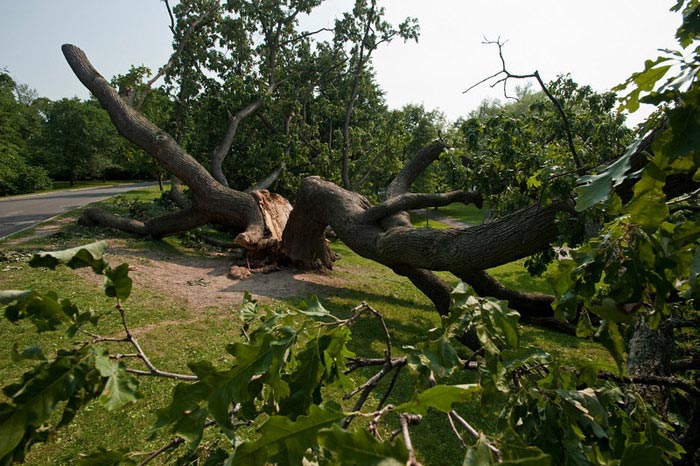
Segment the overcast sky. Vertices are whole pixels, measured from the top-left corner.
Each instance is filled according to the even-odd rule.
[[[484,99],[502,97],[502,90],[483,85],[464,96],[463,91],[471,85],[500,70],[497,47],[482,45],[484,38],[507,40],[504,54],[511,72],[526,74],[538,70],[545,82],[568,72],[579,84],[588,84],[600,91],[607,90],[642,68],[645,59],[657,57],[659,48],[677,48],[673,36],[681,17],[668,11],[675,1],[653,0],[591,0],[584,2],[569,0],[380,0],[390,21],[396,24],[407,16],[417,17],[422,28],[419,44],[396,41],[376,52],[374,63],[378,78],[390,107],[396,108],[408,103],[422,103],[429,109],[440,108],[451,120],[466,115]],[[155,70],[166,61],[171,52],[171,37],[165,5],[159,0],[0,0],[0,69],[8,70],[15,80],[36,89],[40,95],[53,99],[77,96],[85,99],[88,94],[69,69],[59,49],[62,43],[72,43],[83,48],[97,69],[108,78],[127,71],[131,65],[143,64]],[[353,0],[328,0],[320,10],[304,22],[309,28],[332,25],[334,17],[352,6]]]

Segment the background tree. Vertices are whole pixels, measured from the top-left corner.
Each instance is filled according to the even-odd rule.
[[[83,102],[76,98],[70,99],[64,98],[49,105],[46,111],[46,121],[38,145],[42,148],[39,157],[45,166],[51,167],[49,174],[56,179],[68,180],[72,186],[75,181],[80,180],[102,178],[106,170],[114,165],[115,150],[122,145],[106,112],[94,101]]]
[[[8,73],[0,72],[0,195],[27,193],[50,186],[50,181],[45,170],[34,164],[31,149],[31,138],[35,137],[42,125],[42,110],[46,103],[45,99],[37,99],[36,92],[23,85],[17,85]]]

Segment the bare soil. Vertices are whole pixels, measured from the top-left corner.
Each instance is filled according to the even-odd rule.
[[[245,290],[262,302],[284,298],[328,293],[328,288],[342,288],[342,280],[333,274],[324,274],[288,268],[269,273],[256,273],[242,281],[229,278],[229,269],[234,263],[234,259],[223,253],[214,253],[191,255],[178,254],[172,255],[158,251],[129,249],[123,241],[111,240],[106,258],[113,267],[125,262],[130,265],[130,275],[135,284],[166,295],[189,309],[195,311],[217,306],[236,306],[241,303]],[[96,276],[87,270],[83,276],[87,278]]]

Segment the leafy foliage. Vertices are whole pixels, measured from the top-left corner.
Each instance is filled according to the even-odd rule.
[[[393,356],[388,332],[386,358],[376,361],[348,351],[352,324],[365,314],[373,314],[386,329],[380,313],[363,304],[346,320],[333,316],[315,299],[298,311],[262,312],[248,295],[241,310],[245,330],[242,341],[231,342],[225,350],[235,359],[222,369],[207,361],[190,362],[191,375],[168,373],[155,368],[130,334],[123,305],[131,287],[126,264],[113,269],[102,260],[104,245],[99,243],[82,248],[36,255],[31,264],[38,267],[60,263],[73,267],[89,267],[105,276],[105,295],[116,300],[126,338],[105,338],[91,334],[91,340],[46,357],[38,347],[16,352],[17,356],[39,361],[20,381],[2,388],[10,401],[0,411],[2,464],[20,461],[32,443],[50,441],[52,432],[69,424],[79,410],[95,399],[109,409],[123,409],[140,399],[135,373],[178,379],[169,405],[159,410],[153,430],[173,436],[169,449],[184,444],[182,461],[212,461],[227,464],[263,465],[267,464],[296,465],[308,460],[324,464],[404,464],[414,452],[401,439],[383,440],[381,432],[390,427],[394,412],[400,416],[405,435],[410,435],[408,419],[418,423],[421,415],[437,413],[455,420],[474,438],[465,449],[464,464],[607,464],[611,461],[632,461],[643,455],[665,465],[682,451],[668,436],[669,429],[635,393],[598,378],[595,370],[578,373],[537,348],[521,347],[518,315],[500,302],[476,297],[463,283],[454,290],[452,313],[424,341],[406,349],[406,356]],[[34,320],[38,330],[55,331],[68,323],[68,331],[95,318],[52,293],[42,297],[34,292],[11,291],[1,294],[8,318]],[[383,375],[406,366],[417,388],[413,397],[391,403],[391,387],[377,410],[365,410],[363,396],[352,410],[338,403],[337,391],[371,392]],[[133,370],[124,360],[114,361],[108,348],[115,342],[131,342],[150,371]],[[80,464],[132,464],[133,456],[126,451],[102,449],[82,456]],[[496,424],[479,432],[459,414],[461,407],[477,403],[485,416],[492,416]],[[214,429],[228,441],[228,448],[200,448],[207,429]],[[363,383],[348,377],[349,371],[378,364],[385,368]],[[481,346],[471,351],[457,342],[465,332],[474,331]],[[356,417],[372,419],[371,423],[349,423]],[[447,380],[475,379],[454,384]],[[26,304],[41,299],[41,305]]]
[[[51,359],[47,359],[40,347],[31,347],[20,352],[15,348],[15,354],[20,358],[40,360],[40,364],[24,374],[21,381],[3,387],[3,392],[11,402],[0,405],[0,463],[7,464],[21,460],[33,443],[49,441],[55,430],[69,424],[80,409],[92,400],[97,399],[109,409],[116,409],[138,398],[138,382],[125,372],[124,364],[113,362],[101,347],[90,345],[81,345],[71,349],[60,350]],[[72,324],[66,329],[67,336],[74,336],[80,327],[89,322],[95,323],[97,318],[92,311],[81,312],[67,299],[60,300],[53,291],[43,295],[32,291],[4,293],[2,300],[6,318],[13,322],[28,318],[39,331],[54,331],[64,324]],[[84,248],[34,255],[31,266],[53,268],[62,263],[72,268],[91,267],[97,273],[112,273],[102,257],[105,243],[95,243]]]
[[[647,132],[632,145],[624,156],[599,174],[581,178],[577,190],[577,210],[603,212],[601,230],[582,246],[571,251],[571,258],[560,262],[552,280],[558,296],[556,304],[560,316],[570,319],[579,316],[577,332],[581,337],[598,338],[608,347],[618,363],[620,371],[633,377],[656,377],[655,383],[665,386],[673,379],[682,391],[665,389],[666,401],[661,402],[658,396],[646,396],[655,407],[668,406],[667,419],[677,431],[677,439],[689,452],[690,461],[697,461],[697,446],[690,433],[698,428],[695,418],[699,408],[696,400],[686,405],[687,394],[697,382],[697,376],[689,366],[675,368],[672,362],[694,354],[689,348],[697,343],[697,260],[700,249],[700,233],[697,212],[697,185],[699,165],[700,141],[697,137],[700,104],[697,77],[699,50],[696,46],[686,58],[683,52],[666,50],[663,56],[646,62],[643,70],[633,75],[617,89],[626,92],[621,107],[633,111],[642,103],[657,105],[660,109],[643,130]],[[677,34],[681,47],[687,47],[698,40],[698,2],[680,0],[673,9],[683,12],[683,23]],[[645,448],[639,438],[621,461],[626,464],[643,457],[648,461],[658,458],[658,450]],[[633,173],[630,167],[630,160],[647,156],[642,169]],[[633,186],[631,196],[620,197],[617,188],[624,185]],[[639,151],[647,144],[646,154]]]

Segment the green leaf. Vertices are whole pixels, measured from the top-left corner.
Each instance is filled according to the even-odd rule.
[[[634,196],[627,209],[631,216],[633,222],[646,227],[654,227],[659,225],[668,218],[668,207],[665,202],[667,197],[663,191],[666,180],[666,173],[656,165],[653,160],[646,165],[641,178],[634,186]]]
[[[487,440],[481,434],[475,446],[468,447],[462,466],[490,466],[499,464],[497,460],[493,456],[487,445]]]
[[[99,241],[85,246],[81,246],[61,251],[47,252],[42,252],[34,255],[28,264],[33,267],[45,267],[53,269],[60,264],[65,265],[73,269],[85,267],[91,267],[95,273],[101,274],[108,265],[103,258],[104,252],[107,246],[106,241]]]
[[[609,351],[615,360],[620,371],[622,372],[625,364],[625,342],[616,322],[608,320],[603,320],[598,333],[600,341]]]
[[[671,59],[668,57],[659,57],[655,60],[645,60],[645,69],[632,75],[628,81],[622,85],[615,88],[612,90],[620,91],[625,89],[628,85],[632,84],[632,89],[623,99],[622,110],[626,109],[633,113],[639,108],[640,94],[643,92],[651,92],[654,88],[659,80],[663,78],[667,72],[672,67],[669,65],[657,66]]]
[[[620,466],[654,466],[661,464],[662,454],[662,450],[657,447],[650,445],[632,444],[626,446],[624,454],[620,463]]]
[[[0,464],[10,464],[12,457],[11,453],[20,443],[25,433],[27,422],[27,412],[23,410],[17,410],[5,415],[2,404],[0,404]]]
[[[72,321],[66,313],[63,306],[59,303],[56,294],[52,292],[42,295],[32,291],[26,294],[22,294],[15,302],[7,306],[5,310],[5,317],[11,322],[16,322],[23,319],[29,319],[35,326],[39,332],[55,330],[62,323]]]
[[[457,352],[449,340],[442,335],[438,339],[425,342],[418,345],[416,350],[412,352],[410,361],[412,368],[417,370],[419,366],[424,366],[434,373],[439,379],[449,377],[456,370],[462,367],[462,363]]]
[[[157,420],[151,429],[152,433],[169,426],[171,434],[181,437],[188,441],[188,447],[192,449],[196,448],[202,437],[206,420],[206,410],[199,405],[204,404],[212,389],[205,383],[200,381],[195,383],[180,383],[175,387],[171,401],[168,406],[157,411]]]
[[[576,211],[581,212],[597,204],[608,200],[611,190],[622,183],[625,179],[635,176],[635,174],[627,174],[630,168],[630,161],[631,157],[637,150],[643,141],[641,137],[628,147],[625,153],[612,164],[607,167],[604,171],[596,175],[589,175],[579,178],[578,182],[579,186],[574,190],[577,194],[576,201]]]
[[[20,301],[28,297],[33,292],[29,290],[2,290],[0,293],[0,304],[5,305],[9,304],[15,301]]]
[[[5,465],[9,457],[20,458],[31,445],[39,441],[45,441],[48,437],[41,433],[64,425],[63,419],[54,427],[47,423],[56,415],[57,407],[67,401],[63,417],[68,417],[92,398],[101,385],[98,377],[92,377],[97,374],[86,361],[89,352],[85,347],[71,351],[60,350],[54,360],[43,362],[24,374],[20,382],[3,387],[4,394],[10,399],[14,405],[0,404],[0,459]]]
[[[132,376],[126,373],[126,368],[122,361],[117,363],[111,360],[105,350],[97,347],[93,347],[96,368],[102,377],[108,378],[101,393],[99,400],[108,410],[112,410],[133,402],[140,398],[138,391],[138,381]]]
[[[310,317],[323,318],[330,318],[337,321],[339,319],[336,317],[322,305],[317,296],[313,295],[310,299],[309,303],[303,302],[299,307],[298,311],[303,314]]]
[[[502,450],[504,456],[503,461],[500,465],[536,466],[550,466],[552,463],[552,459],[550,455],[544,453],[538,448],[518,445],[506,444]]]
[[[452,409],[452,404],[471,402],[481,391],[479,384],[463,384],[461,385],[437,385],[422,392],[413,400],[395,407],[395,411],[400,412],[407,412],[426,415],[429,407],[448,414]]]
[[[106,295],[110,297],[115,297],[120,300],[125,300],[129,297],[132,287],[132,280],[128,276],[129,268],[128,264],[124,263],[114,269],[108,268],[104,271],[105,277],[104,289]]]
[[[302,414],[307,414],[311,403],[320,404],[322,400],[321,390],[323,386],[337,383],[342,389],[350,389],[354,385],[351,379],[344,374],[346,367],[345,363],[346,359],[355,355],[346,346],[351,336],[349,327],[343,326],[331,329],[325,334],[309,341],[304,348],[296,352],[296,362],[294,370],[287,380],[290,387],[290,396],[280,401],[280,413],[292,418]]]
[[[81,454],[77,462],[78,466],[109,466],[132,465],[137,463],[128,456],[129,451],[127,449],[111,450],[100,447],[97,451],[87,454]]]
[[[634,314],[628,314],[620,310],[616,301],[613,298],[605,297],[599,305],[591,305],[590,310],[594,313],[602,318],[610,321],[630,323],[634,317]]]
[[[584,309],[581,313],[576,329],[576,336],[579,338],[589,338],[593,337],[595,333],[595,329],[591,322],[590,316],[586,310]]]
[[[246,442],[237,447],[224,465],[229,466],[262,466],[273,462],[279,466],[297,466],[302,464],[302,459],[307,450],[318,445],[319,431],[343,419],[346,415],[334,407],[311,405],[308,416],[299,416],[295,422],[284,416],[271,416],[259,429],[260,438],[253,442]]]
[[[686,106],[679,106],[669,111],[669,125],[671,132],[671,136],[663,145],[663,149],[664,153],[674,158],[681,157],[691,154],[700,150],[700,115],[696,106],[692,105]]]
[[[12,360],[16,362],[22,360],[33,360],[46,361],[46,358],[40,346],[33,346],[26,348],[19,353],[19,348],[17,343],[14,343],[12,351]]]
[[[460,281],[456,286],[451,293],[452,307],[460,308],[466,306],[468,299],[476,294],[473,290],[469,285],[465,283]]]
[[[394,466],[405,465],[408,458],[408,452],[404,444],[400,442],[393,444],[389,442],[379,442],[367,431],[363,429],[352,432],[343,429],[335,424],[331,429],[321,430],[318,437],[319,444],[331,452],[338,463],[344,466]]]

